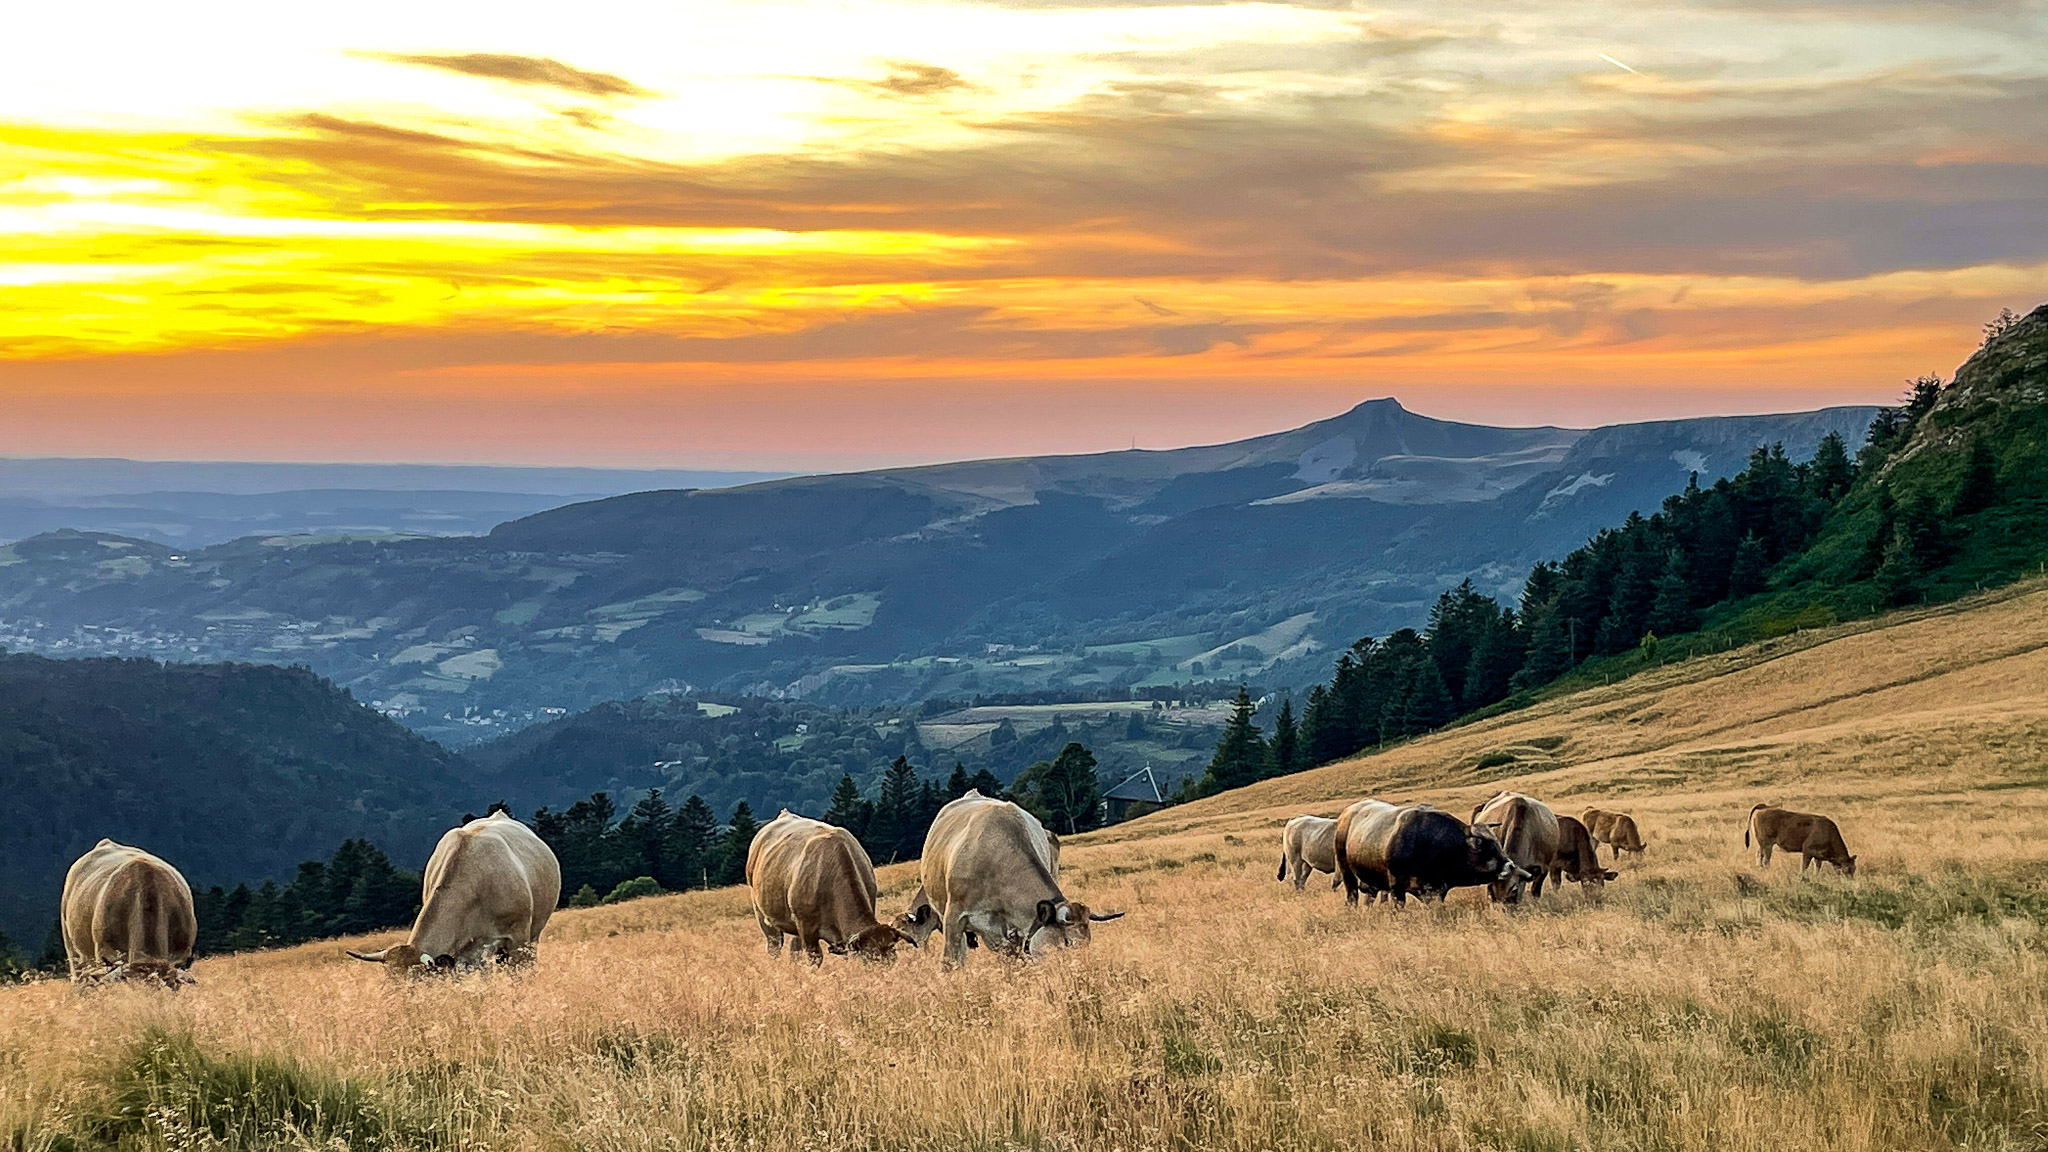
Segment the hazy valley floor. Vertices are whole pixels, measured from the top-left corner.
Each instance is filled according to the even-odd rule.
[[[738,889],[559,914],[532,975],[397,985],[328,944],[200,962],[200,986],[177,996],[43,984],[0,991],[0,1147],[786,1148],[2019,1149],[2048,1141],[2048,651],[2048,589],[2037,584],[1998,596],[1688,662],[1373,755],[1255,786],[1069,842],[1062,879],[1071,896],[1131,915],[1097,930],[1095,947],[1016,967],[974,952],[964,972],[940,972],[934,950],[879,969],[829,956],[822,972],[768,957]],[[1590,803],[1634,812],[1650,845],[1594,907],[1574,887],[1506,912],[1468,889],[1441,907],[1347,909],[1321,876],[1303,894],[1275,881],[1280,824],[1360,796],[1434,800],[1462,814],[1508,781],[1571,814]],[[1800,877],[1796,856],[1760,870],[1741,844],[1744,814],[1760,799],[1835,815],[1861,863],[1858,877]],[[891,912],[914,884],[912,865],[883,871]]]

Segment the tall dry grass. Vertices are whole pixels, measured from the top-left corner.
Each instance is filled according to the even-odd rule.
[[[821,971],[768,957],[736,891],[659,898],[558,916],[533,974],[397,984],[327,945],[201,962],[199,986],[179,995],[46,984],[0,991],[0,1145],[23,1149],[348,1147],[461,1149],[1022,1148],[1771,1149],[2012,1149],[2048,1147],[2048,788],[2048,593],[2031,592],[1953,613],[1665,670],[1656,685],[1621,685],[1078,840],[1064,855],[1070,892],[1131,916],[1098,929],[1095,946],[1022,967],[973,952],[964,971],[943,972],[930,952],[883,969],[832,956]],[[1368,791],[1436,799],[1458,811],[1501,785],[1478,761],[1499,748],[1517,749],[1514,784],[1571,810],[1595,800],[1636,812],[1651,846],[1596,907],[1573,889],[1508,912],[1467,891],[1441,907],[1351,910],[1318,882],[1304,895],[1273,879],[1284,817]],[[1796,858],[1761,872],[1741,846],[1742,815],[1759,798],[1833,812],[1862,860],[1857,878],[1799,876]],[[913,882],[900,867],[884,872],[894,905]]]

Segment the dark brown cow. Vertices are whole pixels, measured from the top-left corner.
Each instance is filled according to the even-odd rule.
[[[1829,863],[1851,876],[1855,875],[1857,857],[1848,853],[1845,843],[1835,822],[1826,816],[1798,812],[1765,804],[1756,804],[1751,811],[1745,833],[1745,847],[1755,840],[1758,867],[1768,867],[1775,847],[1800,852],[1802,857],[1802,873],[1817,862]]]
[[[1631,852],[1640,855],[1645,848],[1635,821],[1627,814],[1590,807],[1583,812],[1580,818],[1596,845],[1605,845],[1613,848],[1617,862],[1622,852]]]
[[[1596,844],[1585,825],[1573,817],[1558,815],[1557,820],[1559,831],[1559,843],[1549,869],[1551,884],[1555,888],[1560,877],[1579,884],[1590,899],[1600,899],[1603,883],[1617,879],[1619,874],[1600,866]]]

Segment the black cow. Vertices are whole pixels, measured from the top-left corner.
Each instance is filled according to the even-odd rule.
[[[1336,864],[1350,904],[1356,904],[1362,889],[1370,899],[1385,891],[1400,905],[1410,892],[1421,898],[1443,898],[1451,888],[1484,885],[1504,880],[1526,880],[1531,876],[1508,859],[1497,840],[1485,830],[1472,828],[1451,814],[1429,805],[1398,806],[1366,799],[1347,807],[1339,818],[1335,838]]]

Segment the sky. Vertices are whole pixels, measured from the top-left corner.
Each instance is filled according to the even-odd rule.
[[[14,10],[0,53],[0,454],[828,469],[1011,454],[1169,447],[1276,431],[1388,394],[1429,415],[1488,423],[1571,425],[1889,401],[1917,374],[1953,371],[1996,311],[2048,299],[2048,0],[1519,0],[1257,3],[587,0],[579,5],[362,0],[341,8],[220,0],[178,4],[77,1]]]

